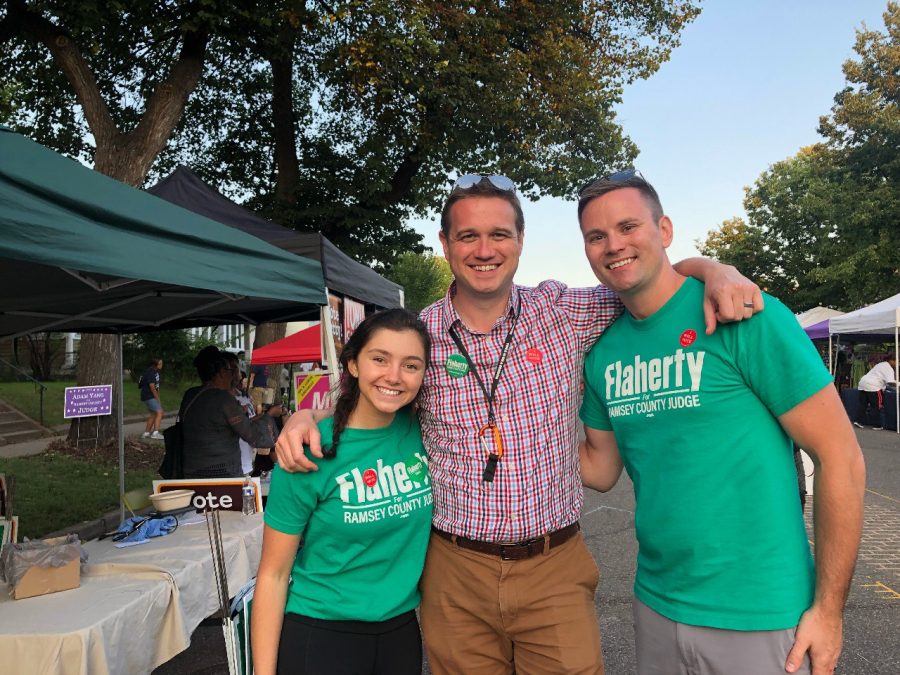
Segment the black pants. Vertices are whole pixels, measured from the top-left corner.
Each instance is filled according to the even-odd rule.
[[[884,428],[885,420],[885,413],[883,403],[883,392],[879,391],[871,392],[859,390],[859,406],[856,421],[860,424],[866,425],[870,423],[869,409],[872,409],[879,414],[879,425]]]
[[[328,621],[290,613],[285,614],[279,645],[277,675],[420,675],[422,671],[422,646],[418,622],[414,610],[382,622],[345,621]]]

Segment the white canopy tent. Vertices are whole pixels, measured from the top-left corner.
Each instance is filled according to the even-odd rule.
[[[895,343],[895,358],[900,356],[900,293],[881,301],[860,309],[829,320],[829,335],[845,335],[858,336],[863,335],[875,337],[883,336],[886,341],[888,336],[893,336]],[[900,390],[896,399],[896,409],[898,424],[897,434],[900,434]],[[895,360],[895,381],[900,380],[900,365]]]
[[[823,321],[835,317],[840,316],[844,313],[827,307],[818,306],[795,315],[802,328],[814,325]]]

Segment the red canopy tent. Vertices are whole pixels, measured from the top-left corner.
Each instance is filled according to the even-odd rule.
[[[320,324],[316,324],[294,334],[254,350],[251,359],[252,365],[261,365],[282,363],[286,364],[291,363],[322,362]]]

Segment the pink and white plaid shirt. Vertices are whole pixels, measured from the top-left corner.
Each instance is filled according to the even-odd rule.
[[[447,330],[459,317],[450,300],[455,289],[420,313],[432,336],[432,363],[425,376],[420,417],[429,463],[434,499],[433,525],[444,531],[480,541],[511,542],[534,538],[566,526],[578,519],[583,502],[577,446],[576,420],[584,354],[622,311],[620,300],[605,287],[570,289],[558,281],[545,281],[535,288],[514,286],[506,312],[488,332],[471,331],[461,321],[456,328],[488,391],[513,314],[521,301],[521,312],[494,401],[495,418],[502,434],[504,453],[491,484],[481,479],[487,457],[477,432],[488,420],[488,403],[472,372],[460,377],[451,377],[444,365],[450,355],[460,353]]]

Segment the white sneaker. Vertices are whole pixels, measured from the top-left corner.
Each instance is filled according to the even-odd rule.
[[[164,440],[164,438],[163,434],[158,431],[154,431],[149,437],[152,439],[157,440]]]
[[[861,429],[864,428],[863,425],[855,421],[854,420],[853,425],[856,427]]]
[[[142,439],[143,438],[149,438],[151,435],[151,433],[146,431],[141,434]]]

